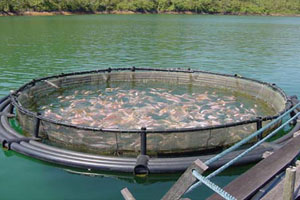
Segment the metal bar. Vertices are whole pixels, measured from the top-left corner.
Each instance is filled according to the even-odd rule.
[[[209,175],[206,177],[211,178],[215,176],[221,172],[223,171],[230,166],[236,161],[251,151],[264,142],[270,138],[274,135],[285,126],[289,124],[289,122],[293,120],[297,117],[300,116],[300,113],[298,113],[298,114],[291,118],[269,134],[261,140],[257,142],[257,143],[253,145],[249,148],[240,154],[238,156],[227,163],[220,168]]]
[[[147,138],[146,131],[146,127],[142,127],[141,129],[142,131],[140,135],[141,139],[140,137],[141,141],[141,145],[140,147],[141,155],[146,155],[147,151]]]
[[[257,130],[260,130],[262,127],[262,118],[261,117],[257,117],[258,121],[257,122]],[[263,136],[262,137],[262,133],[257,136],[258,140],[261,140]]]
[[[233,164],[238,160],[248,153],[254,149],[262,143],[266,141],[266,140],[270,138],[274,135],[291,121],[300,116],[300,113],[297,113],[297,114],[284,123],[279,127],[271,133],[261,140],[259,141],[255,144],[243,152],[233,159],[231,160],[227,163],[212,173],[205,178],[210,179],[222,172]],[[189,188],[189,189],[186,193],[190,192],[191,191],[197,187],[201,184],[201,182],[197,182]]]
[[[228,193],[218,186],[212,182],[206,177],[205,177],[200,174],[195,170],[192,171],[194,172],[192,172],[195,177],[199,180],[199,182],[203,183],[211,189],[222,197],[227,200],[237,200],[237,199]]]
[[[218,160],[227,154],[235,150],[252,139],[260,134],[264,131],[271,127],[273,125],[277,123],[284,117],[290,113],[296,108],[299,106],[300,106],[300,103],[298,103],[298,104],[294,106],[289,110],[280,116],[276,119],[271,122],[259,130],[245,138],[239,142],[227,149],[222,152],[214,157],[206,161],[205,164],[208,165]]]
[[[40,120],[41,119],[37,118],[36,119],[34,130],[34,135],[37,139],[39,136],[39,130],[40,124]],[[37,113],[37,116],[42,115],[39,113]]]
[[[12,104],[10,104],[9,111],[10,114],[14,114],[14,105]]]

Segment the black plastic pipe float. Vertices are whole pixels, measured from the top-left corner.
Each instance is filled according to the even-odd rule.
[[[34,135],[37,139],[39,136],[39,132],[40,124],[40,120],[39,116],[41,115],[38,111],[37,115],[38,117],[34,120],[36,120],[34,130]]]
[[[137,162],[136,158],[101,156],[88,154],[67,150],[62,149],[44,144],[40,142],[30,139],[29,141],[13,142],[10,145],[11,150],[16,151],[25,155],[49,162],[72,167],[95,170],[119,171],[122,172],[133,172],[135,166]],[[198,158],[204,161],[214,156],[215,155],[207,155],[205,156],[199,156],[172,158],[149,158],[148,165],[149,173],[171,173],[184,171],[192,162]],[[286,140],[280,141],[280,143],[272,142],[265,147],[260,147],[236,164],[241,165],[261,160],[264,152],[273,150],[272,144],[277,146],[281,143],[285,143],[289,138],[284,138]],[[16,138],[17,132],[12,127],[8,126],[8,119],[5,115],[1,116],[0,131],[0,142],[8,138]],[[241,152],[240,149],[226,156],[209,167],[213,169],[221,166]],[[5,98],[0,105],[0,111],[8,112],[7,108],[10,102],[8,98]],[[291,137],[292,132],[288,133]]]
[[[105,156],[96,155],[84,153],[63,149],[45,144],[34,140],[37,138],[28,138],[21,135],[14,130],[9,124],[8,118],[5,114],[1,116],[0,127],[0,141],[3,142],[5,147],[9,146],[11,150],[16,151],[25,155],[49,162],[72,167],[95,170],[100,170],[126,172],[138,174],[159,173],[171,173],[184,171],[194,160],[198,159],[205,161],[214,156],[214,154],[210,155],[165,158],[161,157],[156,158],[147,156],[147,137],[148,133],[155,133],[158,131],[145,129],[137,130],[130,130],[100,129],[95,129],[95,131],[103,131],[111,133],[140,133],[140,154],[137,158],[129,157]],[[288,141],[291,136],[292,131],[284,137],[268,144],[267,145],[259,147],[242,159],[237,165],[245,164],[261,160],[264,152],[268,151],[272,151]],[[36,85],[40,81],[50,79],[47,77],[38,79],[24,85],[9,97],[2,98],[0,101],[0,112],[7,113],[11,112],[10,106],[11,102],[14,106],[18,106],[16,100],[16,96],[22,89]],[[158,69],[134,68],[121,68],[115,69],[97,70],[90,72],[76,72],[70,75],[78,75],[93,73],[111,73],[115,71],[129,71],[134,72],[147,70],[161,72],[181,72],[191,74],[197,72],[192,70]],[[47,122],[53,123],[64,126],[86,130],[90,130],[90,127],[75,127],[69,124],[65,124],[54,120],[50,120],[41,116],[36,113],[27,112],[35,121],[34,137],[39,137],[39,127],[41,120]],[[262,121],[271,120],[278,116],[270,116],[259,119],[255,119],[242,122],[217,126],[213,127],[217,129],[229,127],[251,123],[257,123],[257,128],[262,127]],[[210,130],[211,126],[203,128],[199,127],[196,129],[169,129],[157,132],[164,134],[182,132],[188,134],[192,131],[199,130]],[[234,157],[239,154],[242,150],[238,150],[229,154],[209,167],[214,168],[221,166]],[[50,78],[59,77],[68,77],[70,74],[61,74]],[[252,80],[246,78],[236,77],[247,80]],[[278,87],[270,85],[271,88],[277,88]],[[268,83],[261,82],[263,85]],[[210,75],[215,73],[206,73]],[[233,76],[225,75],[224,76],[232,77]],[[291,107],[287,105],[286,108]]]
[[[262,117],[257,117],[257,130],[261,129],[262,127]],[[258,140],[261,140],[263,136],[261,135],[263,134],[261,134],[257,136]]]

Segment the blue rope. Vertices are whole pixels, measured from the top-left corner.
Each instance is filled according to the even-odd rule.
[[[205,177],[200,174],[195,170],[193,170],[193,174],[199,181],[203,183],[215,192],[219,194],[222,197],[227,200],[237,200],[237,199],[228,193],[217,185],[212,182],[206,177]]]
[[[291,121],[300,116],[300,112],[299,112],[275,130],[264,138],[240,154],[235,158],[230,161],[206,177],[208,179],[209,179],[217,175],[229,167],[245,155],[254,149],[262,143],[273,136],[274,135]],[[280,120],[299,106],[300,106],[300,103],[299,103],[293,107],[275,120],[265,126],[261,129],[257,131],[241,141],[237,143],[233,146],[224,151],[211,159],[205,162],[206,166],[207,165],[219,159],[228,153],[234,150],[250,140],[254,137],[260,134],[265,130]],[[186,192],[187,193],[188,193],[200,185],[201,185],[201,182],[197,182],[189,188]]]
[[[252,139],[253,138],[264,132],[266,130],[273,125],[277,123],[284,117],[290,113],[299,106],[300,106],[300,103],[298,103],[298,104],[294,106],[289,110],[271,122],[265,126],[254,133],[250,135],[234,145],[227,149],[222,152],[214,157],[206,161],[205,164],[208,165],[218,160],[227,154],[235,150]]]
[[[274,135],[290,122],[299,116],[300,116],[300,113],[297,113],[296,115],[284,123],[279,127],[271,133],[269,134],[265,137],[249,148],[227,163],[214,172],[207,176],[207,178],[211,178],[217,175],[226,169],[233,164],[238,160],[251,151],[264,142],[270,138]]]

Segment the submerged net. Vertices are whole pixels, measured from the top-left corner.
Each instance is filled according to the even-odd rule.
[[[190,152],[200,152],[225,147],[233,144],[255,131],[257,127],[257,117],[264,117],[264,124],[274,116],[285,110],[286,96],[281,90],[268,84],[237,77],[202,72],[154,70],[145,70],[141,69],[133,72],[124,70],[77,73],[42,79],[26,85],[18,91],[15,100],[19,122],[26,135],[33,135],[36,113],[40,113],[41,122],[40,133],[47,143],[74,150],[99,154],[117,154],[134,155],[138,154],[140,147],[140,134],[142,126],[147,128],[147,154],[156,155]]]

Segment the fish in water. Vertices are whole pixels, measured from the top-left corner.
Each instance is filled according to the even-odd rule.
[[[246,120],[253,119],[260,113],[258,104],[249,105],[239,102],[239,98],[231,94],[227,95],[224,94],[220,95],[214,91],[203,91],[199,93],[194,92],[190,93],[181,93],[169,88],[148,88],[140,89],[132,88],[128,89],[121,87],[108,87],[101,90],[81,90],[78,88],[72,92],[68,91],[67,95],[61,94],[56,96],[57,102],[52,104],[40,105],[39,110],[47,117],[54,118],[60,120],[64,120],[76,125],[82,125],[107,128],[128,129],[139,129],[144,126],[150,129],[161,128],[184,128],[213,126]]]

